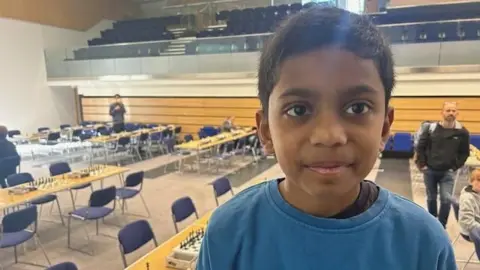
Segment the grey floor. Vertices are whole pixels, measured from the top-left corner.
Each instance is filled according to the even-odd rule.
[[[159,242],[163,242],[175,234],[170,215],[170,205],[176,199],[182,196],[190,196],[195,203],[200,216],[215,207],[212,188],[209,183],[221,176],[226,176],[230,178],[235,191],[239,191],[252,180],[262,180],[284,176],[278,165],[271,159],[262,160],[257,164],[252,164],[251,157],[244,158],[238,157],[231,167],[212,173],[172,172],[170,164],[165,174],[163,165],[171,163],[183,157],[167,156],[162,156],[148,160],[126,166],[133,172],[141,170],[148,171],[144,186],[143,194],[152,216],[148,218],[144,217],[146,213],[140,199],[134,199],[128,203],[128,215],[122,215],[118,210],[116,216],[106,219],[104,224],[100,224],[100,233],[106,235],[94,236],[95,228],[93,223],[89,225],[88,230],[92,237],[95,256],[90,256],[67,248],[66,236],[67,232],[66,227],[60,225],[56,207],[51,215],[48,206],[44,209],[39,226],[40,239],[44,246],[52,263],[71,261],[77,264],[80,269],[123,269],[115,236],[121,226],[138,219],[147,219],[150,223]],[[425,207],[425,192],[422,179],[408,160],[399,160],[385,159],[378,160],[367,179],[374,181],[378,184],[406,197]],[[33,249],[33,244],[29,243],[25,248],[19,248],[20,260],[42,264],[47,263],[39,249]],[[467,260],[473,251],[473,245],[461,239],[454,245],[457,261]],[[86,244],[84,233],[79,222],[73,222],[72,244],[80,248]],[[39,177],[48,175],[48,170],[45,166],[39,167],[23,166],[22,171],[31,172],[34,176]],[[10,265],[13,261],[13,251],[10,249],[0,250],[0,262],[3,266]],[[67,193],[59,193],[63,214],[71,210],[71,202]],[[459,230],[453,215],[451,215],[447,230],[452,239],[457,237]],[[127,257],[128,262],[132,262],[150,250],[152,246],[146,246]],[[86,204],[90,191],[81,191],[78,195],[77,204]],[[35,267],[19,264],[15,264],[7,269],[40,269]],[[106,178],[105,185],[119,185],[118,177]],[[480,264],[471,264],[465,269],[480,269]],[[191,223],[193,218],[180,224],[180,229]],[[86,163],[77,163],[74,168],[86,167]],[[221,203],[229,199],[229,194],[220,199]],[[463,263],[458,263],[459,267],[463,267]],[[95,188],[100,187],[96,183]]]

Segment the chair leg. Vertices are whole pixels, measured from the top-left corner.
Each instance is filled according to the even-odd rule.
[[[75,190],[74,203],[75,205],[77,197],[78,193],[78,190]]]
[[[58,209],[60,218],[63,226],[65,226],[65,224],[62,213],[60,205],[58,198],[56,198],[56,201],[55,199]],[[52,204],[53,206],[53,201]]]
[[[70,242],[71,238],[70,240],[71,237],[70,232],[71,219],[71,215],[68,216],[67,227],[67,247],[70,248],[71,248]]]
[[[98,219],[94,222],[96,222],[96,234],[98,237],[99,233],[99,223]]]
[[[92,194],[94,191],[93,184],[91,184],[90,187]]]
[[[40,241],[40,240],[36,234],[35,237],[36,239],[37,237],[37,241],[38,245],[42,251],[44,255],[46,260],[47,260],[48,264],[48,266],[51,266],[51,261],[50,261],[48,256],[43,246]]]
[[[72,190],[70,189],[69,191],[72,203],[73,210],[76,210],[74,197],[73,194]]]
[[[126,200],[124,199],[122,199],[122,204],[121,202],[122,206],[122,210],[121,208],[122,211],[122,214],[126,213],[125,212],[125,206]]]
[[[14,246],[14,260],[15,264],[18,263],[17,247],[18,246]]]
[[[147,217],[151,217],[151,215],[147,205],[141,193],[139,194],[142,201],[145,207],[147,213]]]

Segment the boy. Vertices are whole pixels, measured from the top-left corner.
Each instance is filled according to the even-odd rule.
[[[394,84],[394,76],[392,54],[377,28],[365,17],[335,8],[321,8],[315,7],[293,16],[277,30],[263,52],[260,60],[258,89],[262,110],[257,113],[258,134],[266,152],[275,155],[286,177],[254,186],[237,195],[215,211],[208,225],[199,258],[198,270],[305,270],[310,269],[333,270],[405,270],[456,269],[454,255],[448,238],[440,223],[417,205],[369,182],[364,180],[372,168],[387,138],[394,115],[388,104]]]
[[[476,252],[479,259],[480,257],[480,169],[477,168],[472,172],[470,180],[470,184],[462,190],[459,201],[460,206],[459,217],[459,223],[461,230],[461,234],[465,237],[470,238],[470,240],[474,242]]]

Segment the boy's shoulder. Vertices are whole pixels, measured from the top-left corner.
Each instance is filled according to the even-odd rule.
[[[438,243],[448,241],[448,237],[444,229],[439,221],[425,210],[424,208],[410,200],[399,195],[391,193],[391,206],[388,212],[392,223],[408,229],[409,233],[417,234],[421,238],[425,239],[426,238]]]

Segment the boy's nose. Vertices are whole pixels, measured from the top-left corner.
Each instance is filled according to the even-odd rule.
[[[344,126],[342,124],[336,116],[327,115],[320,117],[315,118],[315,126],[310,136],[310,140],[311,144],[317,146],[332,147],[346,144],[347,141],[347,137]]]

